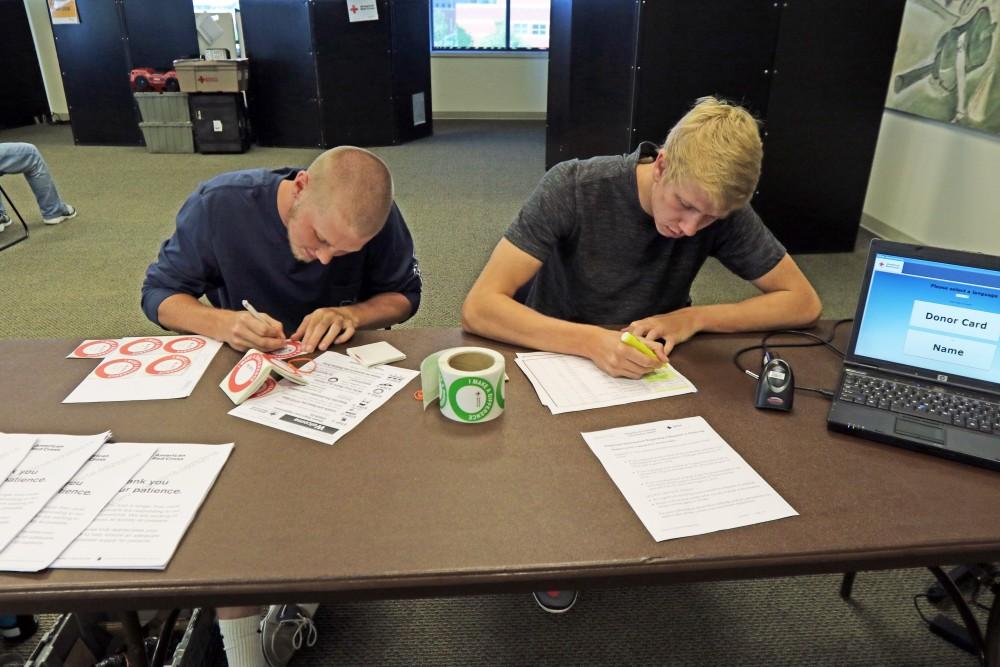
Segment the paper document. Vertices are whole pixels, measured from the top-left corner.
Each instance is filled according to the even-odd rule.
[[[53,564],[53,568],[119,569],[162,569],[166,567],[232,451],[233,443],[219,445],[193,444],[157,444],[155,454],[115,496],[95,519],[59,557]]]
[[[668,420],[581,434],[654,539],[658,541],[696,535],[795,516],[797,512],[720,437],[701,416],[675,420]]]
[[[314,363],[300,368],[303,373],[309,373],[309,384],[303,386],[291,384],[286,380],[277,383],[272,390],[249,399],[229,412],[231,415],[328,444],[333,444],[356,426],[416,376],[420,371],[387,366],[365,367],[343,354],[328,351],[315,358]]]
[[[670,365],[636,380],[610,377],[588,359],[576,356],[547,352],[517,353],[515,361],[531,382],[543,404],[554,414],[611,406],[678,395],[697,391],[694,385]]]
[[[27,436],[36,438],[34,446],[13,471],[0,485],[0,550],[4,549],[47,503],[77,472],[110,436],[110,431],[101,434],[89,436],[49,435]]]
[[[64,399],[63,403],[107,402],[182,398],[190,395],[222,343],[208,337],[191,335],[124,338],[119,341],[84,341],[71,356],[95,356],[110,348],[110,342],[118,343],[106,353],[102,362]]]
[[[106,443],[92,456],[74,476],[45,506],[0,554],[0,570],[32,572],[47,568],[83,531],[127,482],[145,465],[156,450],[156,445],[146,444]]]
[[[0,483],[6,480],[8,476],[28,454],[37,440],[37,436],[29,434],[0,434]]]

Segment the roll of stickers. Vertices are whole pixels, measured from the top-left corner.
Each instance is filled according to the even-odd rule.
[[[436,400],[445,416],[455,421],[469,423],[490,421],[503,413],[505,405],[504,387],[505,365],[503,356],[490,349],[478,347],[457,347],[440,351],[425,358],[421,364],[421,378],[424,409]]]

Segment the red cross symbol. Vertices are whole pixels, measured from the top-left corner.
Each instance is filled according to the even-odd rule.
[[[204,83],[205,81],[205,77],[202,75],[198,77],[198,81],[201,83]]]
[[[351,13],[355,13],[358,11],[358,7],[356,5],[352,5],[350,8]]]

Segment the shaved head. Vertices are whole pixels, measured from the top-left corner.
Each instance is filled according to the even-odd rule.
[[[380,231],[389,214],[393,199],[393,183],[388,167],[378,156],[368,150],[351,146],[341,146],[326,151],[316,158],[308,168],[309,184],[305,191],[303,204],[311,207],[322,216],[336,209],[341,219],[357,237],[372,237]]]

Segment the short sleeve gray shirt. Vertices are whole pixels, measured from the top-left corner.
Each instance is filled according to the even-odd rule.
[[[671,239],[658,234],[652,217],[643,210],[639,202],[636,168],[640,159],[656,156],[656,145],[644,141],[633,154],[561,162],[547,172],[504,235],[506,239],[541,262],[525,304],[544,314],[575,322],[599,324],[619,324],[674,310],[690,304],[690,286],[706,258],[714,255],[728,269],[745,280],[756,280],[775,267],[787,252],[749,205],[712,224],[691,237]]]

